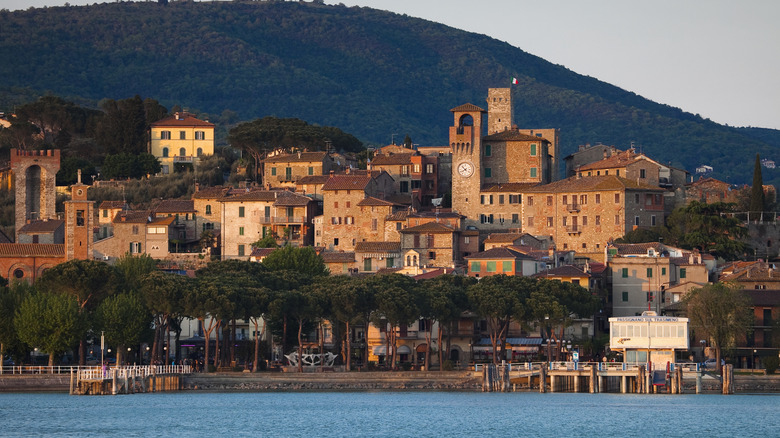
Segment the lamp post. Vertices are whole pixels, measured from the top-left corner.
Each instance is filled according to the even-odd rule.
[[[125,362],[127,364],[129,364],[129,361],[130,357],[129,357],[132,350],[131,347],[128,347],[127,349],[128,353],[126,354],[128,354],[127,358]]]
[[[705,354],[705,350],[706,340],[703,339],[699,341],[702,349],[702,361],[703,363],[706,359]]]
[[[753,349],[753,369],[755,372],[756,368],[757,352],[757,349]]]
[[[104,366],[104,358],[105,344],[104,331],[101,331],[101,368],[105,367]]]

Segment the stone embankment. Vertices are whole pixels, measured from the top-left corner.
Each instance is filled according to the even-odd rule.
[[[481,373],[465,371],[454,371],[452,372],[353,372],[349,373],[339,372],[311,373],[228,373],[194,374],[185,377],[183,384],[185,390],[227,391],[379,391],[383,390],[426,391],[435,390],[466,391],[481,391]]]

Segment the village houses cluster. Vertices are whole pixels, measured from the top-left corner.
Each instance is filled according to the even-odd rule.
[[[11,151],[16,195],[16,243],[0,243],[0,274],[11,279],[34,281],[47,268],[73,258],[113,261],[125,254],[147,254],[176,269],[188,269],[213,257],[259,261],[273,250],[252,245],[270,235],[278,244],[315,247],[332,274],[360,275],[395,272],[421,278],[454,273],[478,277],[500,274],[538,276],[576,283],[604,296],[601,314],[582,318],[569,328],[569,336],[581,339],[606,330],[608,316],[633,316],[647,310],[672,313],[685,292],[715,279],[715,259],[709,255],[661,244],[616,244],[612,241],[637,228],[659,226],[673,209],[693,199],[708,202],[734,200],[729,185],[709,178],[690,183],[687,172],[659,162],[632,148],[622,150],[601,144],[582,146],[568,157],[560,157],[560,130],[519,128],[514,125],[511,88],[488,89],[487,110],[469,103],[453,108],[448,145],[407,147],[391,145],[378,149],[363,171],[352,157],[329,151],[277,151],[262,162],[263,183],[228,187],[201,187],[196,183],[192,199],[164,199],[148,210],[134,210],[123,201],[108,201],[96,206],[86,198],[89,187],[80,181],[73,186],[63,215],[54,211],[54,177],[59,167],[59,151]],[[178,113],[152,124],[150,150],[161,162],[163,173],[171,172],[177,162],[197,165],[201,157],[214,153],[214,125],[186,113]],[[455,339],[450,357],[474,357],[485,344],[467,336],[460,343]],[[758,269],[770,281],[780,281],[771,265],[735,265],[729,275],[741,278]],[[509,340],[514,351],[534,351],[542,341],[518,330]],[[382,335],[373,328],[364,335],[376,346],[373,357],[381,355]],[[399,352],[409,354],[419,346],[402,336]],[[451,208],[440,207],[444,194],[451,193]],[[762,331],[756,331],[755,342],[762,343]],[[184,336],[198,336],[197,327]],[[771,309],[772,303],[755,310]]]

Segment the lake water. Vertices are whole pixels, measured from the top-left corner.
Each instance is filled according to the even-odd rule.
[[[222,437],[237,436],[330,437],[353,436],[407,437],[458,436],[610,437],[641,436],[732,437],[741,436],[780,437],[780,395],[693,395],[574,394],[435,392],[269,393],[225,393],[179,392],[109,396],[70,396],[66,394],[0,394],[0,436],[159,436],[213,436]]]

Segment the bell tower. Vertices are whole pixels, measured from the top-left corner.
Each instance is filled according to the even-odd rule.
[[[60,167],[60,150],[24,150],[12,149],[10,154],[12,171],[14,175],[15,195],[15,241],[18,241],[18,230],[26,224],[27,220],[56,219],[55,203],[56,199],[56,174]]]
[[[93,243],[94,239],[93,230],[94,202],[87,200],[87,191],[89,186],[82,183],[81,178],[81,168],[78,172],[77,183],[71,186],[71,200],[65,202],[65,252],[66,260],[78,259],[83,260],[87,260],[92,258]]]
[[[473,104],[465,104],[451,109],[455,120],[449,131],[449,138],[452,156],[452,209],[469,218],[479,217],[476,213],[479,208],[479,194],[481,186],[482,176],[481,162],[483,118],[485,110]],[[466,219],[470,221],[474,219]]]

